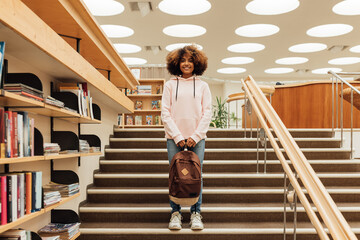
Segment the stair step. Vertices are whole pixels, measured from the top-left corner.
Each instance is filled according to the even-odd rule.
[[[110,148],[166,148],[166,138],[110,138]],[[257,148],[257,138],[206,138],[206,148]],[[331,138],[298,138],[294,140],[296,141],[300,148],[340,148],[341,143],[341,139]],[[266,146],[271,147],[269,141],[268,141]],[[258,145],[261,149],[261,145],[259,142]],[[280,145],[279,140],[278,143]]]
[[[139,203],[143,203],[152,204],[168,202],[169,201],[168,188],[120,188],[110,187],[106,188],[96,187],[87,189],[87,201],[93,203],[124,203],[128,204]],[[284,191],[283,188],[252,188],[248,187],[242,188],[205,188],[203,190],[203,196],[204,202],[209,203],[225,204],[228,203],[237,203],[278,202],[276,203],[282,202],[284,197],[283,195]],[[340,188],[328,187],[327,190],[335,202],[360,202],[360,188],[356,187],[344,187]],[[308,192],[303,188],[304,193]]]
[[[114,128],[114,137],[131,138],[140,138],[138,137],[147,138],[163,138],[165,135],[164,129],[159,128],[155,129],[148,129],[142,128],[134,129],[130,129]],[[313,137],[318,138],[323,137],[328,138],[335,137],[331,129],[288,129],[293,138],[308,138]],[[207,138],[244,138],[244,129],[210,129],[207,133]],[[247,129],[246,136],[250,138],[250,129]],[[252,134],[253,137],[256,137],[256,129],[253,129]]]
[[[284,179],[283,180],[284,174],[282,173],[237,173],[204,173],[203,176],[204,186],[209,187],[217,187],[232,186],[237,187],[264,186],[282,186]],[[138,187],[168,187],[168,174],[164,173],[154,173],[150,174],[146,173],[137,174],[133,173],[129,174],[123,173],[96,173],[94,176],[94,182],[96,186]],[[360,185],[360,173],[319,173],[317,174],[325,186],[356,186]]]
[[[169,164],[168,160],[149,161],[147,160],[100,160],[100,170],[104,172],[133,173],[138,173],[169,172]],[[203,172],[211,173],[212,172],[257,172],[257,160],[204,160],[203,165]],[[348,160],[328,160],[308,160],[315,172],[343,172],[360,171],[360,160],[356,159]],[[281,172],[283,168],[278,160],[266,160],[266,172]],[[259,172],[264,172],[264,159],[259,159]],[[288,159],[288,164],[292,164]]]
[[[141,160],[146,159],[151,160],[167,160],[167,149],[109,149],[105,149],[105,159],[110,160]],[[221,148],[223,149],[205,149],[205,160],[215,160],[219,159],[228,160],[246,160],[257,159],[257,149],[227,149]],[[303,148],[302,151],[307,159],[350,159],[350,149],[342,148],[343,149],[329,148],[323,148],[319,149],[315,148]],[[273,149],[266,149],[266,158],[269,160],[274,160],[278,159]],[[264,159],[265,149],[259,149],[259,159]],[[286,154],[283,149],[282,151],[286,159],[287,158]]]

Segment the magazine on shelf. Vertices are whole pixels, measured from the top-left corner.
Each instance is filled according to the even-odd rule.
[[[133,116],[129,115],[127,115],[126,118],[126,125],[134,125],[134,123]]]
[[[142,110],[143,106],[143,102],[139,100],[138,100],[136,101],[135,102],[135,110]]]
[[[140,115],[136,115],[135,118],[135,125],[142,125],[142,116]]]
[[[138,95],[151,95],[151,85],[140,85],[138,86],[137,87]]]
[[[153,117],[152,115],[146,115],[146,125],[152,125]]]
[[[28,97],[41,101],[43,101],[43,92],[37,89],[31,87],[24,84],[18,83],[5,83],[3,89],[9,92],[10,92],[27,97]]]

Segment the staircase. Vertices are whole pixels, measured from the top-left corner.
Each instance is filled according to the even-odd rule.
[[[257,153],[256,132],[253,132],[252,137],[244,138],[244,132],[239,130],[210,130],[207,135],[203,175],[204,182],[202,212],[205,229],[201,231],[191,231],[189,225],[189,207],[183,207],[183,229],[179,231],[171,231],[167,229],[170,213],[168,193],[168,164],[165,138],[163,129],[124,129],[114,128],[114,134],[110,139],[110,145],[105,151],[105,159],[100,160],[100,170],[94,173],[94,185],[87,189],[87,201],[80,206],[81,230],[80,239],[88,240],[153,239],[161,240],[170,239],[200,239],[213,240],[244,239],[249,240],[272,239],[283,239],[283,197],[284,174],[272,148],[267,149],[266,175],[264,172],[264,165],[262,160],[257,174],[256,171],[256,159]],[[340,139],[334,139],[330,130],[294,130],[290,131],[307,158],[357,235],[360,236],[360,161],[350,159],[350,150],[340,148]],[[319,239],[301,205],[297,205],[297,239],[304,240]],[[287,239],[293,239],[293,213],[287,204]],[[264,149],[260,153],[260,159],[264,159]]]

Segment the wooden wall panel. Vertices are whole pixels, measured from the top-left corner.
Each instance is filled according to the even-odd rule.
[[[332,124],[331,120],[332,114],[332,97],[331,93],[332,89],[331,82],[326,83],[318,83],[303,85],[286,87],[286,86],[277,87],[275,93],[272,98],[272,104],[275,110],[284,123],[286,127],[291,128],[332,128]],[[350,118],[351,104],[344,100],[344,128],[350,128]],[[353,126],[356,128],[360,128],[360,111],[355,108],[353,109],[354,117]],[[339,94],[336,94],[339,102],[340,104],[340,98]],[[353,85],[360,86],[360,83],[352,83]],[[340,112],[339,114],[339,127],[340,125]],[[338,91],[340,94],[340,83]]]

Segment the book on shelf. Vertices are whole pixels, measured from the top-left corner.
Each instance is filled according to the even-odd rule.
[[[0,178],[1,200],[0,199],[1,206],[1,226],[6,224],[14,221],[22,217],[27,214],[40,210],[42,206],[42,172],[12,172],[8,173],[0,174]],[[33,179],[37,179],[34,182]]]
[[[44,143],[43,147],[44,149],[44,155],[58,155],[61,149],[60,148],[59,144],[57,143]]]
[[[27,97],[32,98],[39,101],[44,101],[43,94],[43,92],[37,89],[31,87],[24,84],[18,83],[4,83],[4,90],[20,95]]]
[[[155,88],[155,93],[158,94],[162,94],[163,92],[163,85],[159,84],[161,85],[156,85]]]
[[[79,139],[79,147],[80,153],[89,153],[90,151],[90,146],[87,140],[85,140]]]
[[[135,110],[142,110],[143,108],[143,101],[139,100],[135,101],[135,108],[134,106]]]
[[[5,70],[4,66],[4,62],[5,48],[5,43],[4,41],[0,41],[0,85],[1,85],[3,78],[3,70]]]
[[[119,126],[123,125],[123,115],[122,114],[118,114],[117,119],[117,125]]]
[[[161,100],[156,100],[152,101],[151,105],[151,109],[154,110],[160,110],[161,108]]]
[[[126,95],[131,95],[132,94],[132,90],[130,89],[126,89]]]
[[[151,85],[138,85],[137,88],[138,93],[136,94],[141,95],[151,95]]]
[[[161,125],[161,116],[157,115],[156,117],[155,115],[154,121],[154,125]]]
[[[44,236],[40,238],[43,240],[61,240],[59,235],[54,235],[56,236],[44,237]]]
[[[46,207],[52,205],[61,201],[61,195],[59,191],[44,191],[44,206]]]
[[[152,125],[153,120],[153,116],[151,115],[146,115],[146,125]]]
[[[50,105],[62,108],[65,106],[64,102],[61,101],[54,98],[50,96],[47,96],[45,100],[45,104],[46,103]]]
[[[60,240],[66,240],[70,239],[76,235],[79,231],[79,229],[80,223],[70,223],[66,224],[60,223],[49,223],[38,231],[38,233],[41,237],[60,236]]]
[[[134,121],[133,116],[129,115],[126,115],[126,125],[134,125]]]
[[[140,115],[136,115],[135,118],[135,125],[142,125],[142,116]]]

